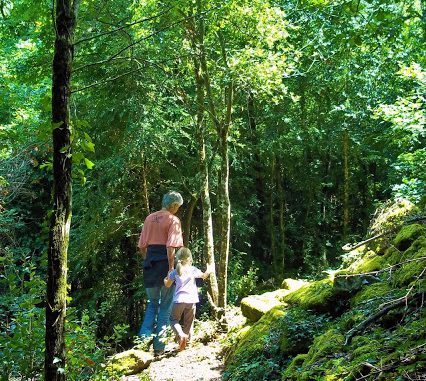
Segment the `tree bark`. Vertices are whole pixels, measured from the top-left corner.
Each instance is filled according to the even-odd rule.
[[[53,154],[53,209],[50,224],[48,260],[46,319],[45,346],[45,380],[52,381],[65,380],[65,328],[67,281],[67,256],[71,218],[72,183],[71,176],[71,134],[69,101],[71,92],[70,87],[71,69],[73,58],[73,51],[74,33],[76,22],[77,0],[63,0],[56,3],[56,37],[53,63],[52,94]]]
[[[143,203],[146,215],[147,217],[150,213],[150,209],[148,192],[148,188],[147,175],[146,177],[147,171],[147,165],[145,156],[143,152],[141,153],[142,171],[142,193]]]
[[[199,199],[199,193],[195,194],[191,194],[191,198],[188,205],[185,209],[185,213],[183,219],[183,240],[184,246],[188,246],[189,241],[190,239],[192,218],[195,207]]]
[[[218,283],[219,291],[219,306],[224,313],[227,306],[227,272],[229,259],[230,239],[231,210],[229,192],[229,155],[228,140],[231,123],[233,96],[233,84],[232,81],[225,87],[225,111],[223,119],[219,126],[218,132],[220,145],[221,167],[219,190],[219,197],[220,201],[218,209],[220,230],[219,233],[220,240],[219,249]],[[224,64],[228,68],[224,38],[219,30],[218,36]],[[222,328],[226,328],[227,322],[223,313],[221,320],[223,324]],[[210,98],[212,95],[209,90]],[[213,103],[213,98],[210,102]]]
[[[285,270],[285,226],[285,196],[283,188],[283,184],[282,171],[281,165],[276,165],[277,175],[277,186],[279,205],[279,229],[280,233],[279,237],[280,239],[279,254],[279,267],[275,269],[276,273],[279,275],[283,275]]]
[[[270,251],[272,260],[275,265],[276,255],[276,246],[275,223],[275,196],[274,198],[275,192],[275,156],[272,152],[270,175],[270,209],[269,214],[270,236]]]
[[[201,181],[200,189],[202,206],[203,222],[204,254],[205,260],[213,271],[209,277],[209,285],[208,285],[211,301],[215,308],[215,314],[217,314],[217,308],[219,301],[219,297],[218,284],[215,269],[214,245],[213,232],[213,223],[209,181],[209,168],[206,156],[205,131],[205,123],[204,119],[205,109],[204,105],[205,99],[204,91],[207,73],[204,72],[203,67],[201,63],[204,58],[204,21],[201,16],[196,23],[194,18],[187,31],[190,36],[190,40],[195,54],[193,56],[194,73],[196,86],[196,101],[197,105],[196,126],[196,134],[198,145],[198,151]],[[197,1],[197,11],[200,15],[202,11],[202,5],[201,0]]]
[[[227,273],[229,256],[230,234],[230,210],[229,187],[229,167],[228,144],[228,135],[227,131],[222,131],[221,142],[221,171],[219,192],[220,194],[220,204],[218,210],[220,221],[221,219],[219,235],[220,236],[219,253],[218,280],[219,292],[219,307],[226,308],[227,304]]]
[[[344,170],[343,176],[344,180],[343,201],[343,240],[347,240],[349,223],[349,158],[348,160],[349,152],[349,134],[346,128],[343,133],[343,172]]]

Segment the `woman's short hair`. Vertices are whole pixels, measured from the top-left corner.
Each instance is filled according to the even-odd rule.
[[[176,204],[178,204],[180,207],[183,203],[183,199],[180,193],[173,191],[164,194],[162,201],[162,207],[168,209],[169,209],[171,205]]]

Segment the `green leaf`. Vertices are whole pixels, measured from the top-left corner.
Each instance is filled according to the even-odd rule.
[[[90,169],[92,169],[94,165],[94,163],[88,159],[86,158],[84,158],[85,163],[87,168]]]
[[[75,164],[79,164],[84,158],[84,154],[80,152],[78,152],[73,154],[73,161]]]
[[[95,152],[94,148],[95,144],[90,141],[83,141],[81,144],[83,150],[90,152]]]

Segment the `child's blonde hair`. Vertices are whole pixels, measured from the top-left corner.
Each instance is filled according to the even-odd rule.
[[[176,271],[179,276],[181,276],[183,272],[183,266],[187,266],[192,264],[192,256],[191,252],[188,248],[184,247],[183,247],[178,250],[176,254],[177,260]]]

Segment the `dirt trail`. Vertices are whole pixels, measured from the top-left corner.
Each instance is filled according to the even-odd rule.
[[[204,322],[196,321],[196,331],[193,342],[189,343],[186,349],[180,352],[177,349],[177,344],[173,343],[169,343],[166,347],[166,353],[156,358],[151,363],[148,369],[144,371],[145,376],[132,376],[122,377],[119,381],[146,381],[148,374],[151,381],[221,381],[224,370],[224,362],[222,356],[223,349],[222,344],[226,338],[226,333],[218,333],[211,321]],[[245,321],[239,308],[236,307],[227,311],[227,319],[230,328],[235,327],[241,327]]]
[[[223,366],[223,362],[220,356],[221,347],[220,342],[217,338],[215,340],[206,344],[196,342],[188,346],[184,351],[178,352],[177,350],[167,353],[157,360],[152,362],[149,368],[149,375],[152,381],[218,381],[222,379]]]

